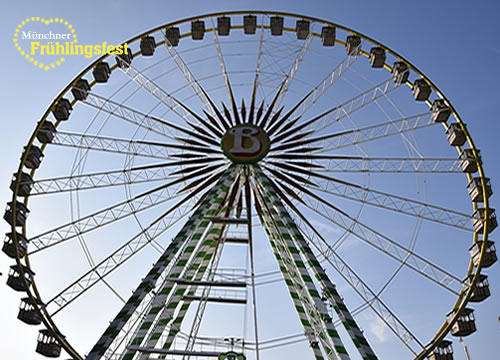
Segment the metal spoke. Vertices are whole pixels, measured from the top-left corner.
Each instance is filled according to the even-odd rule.
[[[111,137],[83,134],[63,132],[58,131],[51,144],[76,148],[122,154],[153,158],[166,159],[180,152],[177,150],[189,150],[189,148],[180,145],[159,143],[134,140],[119,139]]]
[[[470,231],[473,231],[470,225],[471,221],[471,216],[454,210],[441,207],[392,194],[386,193],[343,181],[334,179],[329,180],[324,178],[316,180],[317,187],[311,187],[311,189],[316,189],[322,192],[379,207],[442,224]]]
[[[338,172],[352,172],[356,173],[361,172],[386,173],[434,173],[438,174],[445,173],[463,173],[460,166],[461,160],[454,158],[429,158],[425,159],[419,158],[409,158],[367,157],[328,155],[315,155],[286,153],[281,155],[271,155],[268,157],[273,158],[291,160],[317,160],[319,164],[323,167],[322,171],[335,173]]]
[[[329,254],[324,256],[325,261],[327,261],[372,310],[409,350],[415,355],[423,349],[424,345],[392,311],[343,259],[332,248],[324,238],[303,218],[299,216],[295,220],[304,236],[316,249],[320,254]]]
[[[138,253],[149,244],[157,239],[166,231],[192,210],[194,204],[198,201],[197,197],[188,196],[170,209],[153,222],[127,241],[111,254],[105,258],[46,303],[46,307],[52,305],[57,309],[53,310],[51,316],[55,315],[75,300],[100,281],[104,281],[106,277]],[[180,195],[173,197],[177,199]]]
[[[456,276],[443,269],[413,252],[399,243],[380,233],[356,219],[337,209],[319,197],[306,196],[304,199],[305,206],[317,214],[381,252],[419,274],[435,283],[453,294],[457,295],[461,292],[462,286],[461,280]],[[330,256],[330,253],[326,253],[325,256]]]
[[[183,182],[189,179],[193,179],[199,176],[205,175],[207,171],[214,170],[210,168],[188,175],[140,194],[130,199],[120,202],[74,221],[60,226],[35,236],[31,238],[30,246],[37,248],[29,254],[33,254],[71,239],[83,234],[111,224],[125,218],[168,201],[178,192],[183,191],[188,188]]]

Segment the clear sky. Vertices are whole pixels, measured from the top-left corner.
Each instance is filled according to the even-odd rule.
[[[17,25],[27,17],[62,17],[70,21],[77,31],[80,43],[99,43],[104,40],[113,43],[119,43],[156,26],[194,15],[226,10],[277,10],[308,15],[333,21],[365,34],[395,50],[415,65],[435,83],[451,101],[467,125],[476,145],[481,151],[486,175],[492,179],[494,192],[500,179],[498,140],[500,132],[497,109],[500,99],[498,65],[500,61],[499,23],[500,5],[497,1],[459,2],[449,0],[439,1],[318,1],[273,1],[199,1],[191,0],[177,1],[90,1],[82,2],[26,0],[22,1],[3,1],[0,19],[2,59],[1,76],[3,84],[0,88],[2,102],[0,142],[3,156],[0,166],[0,204],[11,200],[9,186],[12,173],[17,169],[22,149],[31,135],[36,123],[54,98],[76,74],[89,64],[90,60],[83,57],[73,57],[57,69],[46,72],[32,66],[19,55],[12,42],[12,35]],[[35,353],[35,331],[16,319],[20,295],[3,284],[0,288],[0,358],[38,359]],[[491,358],[500,351],[499,339],[500,325],[498,318],[500,314],[500,266],[488,269],[492,297],[476,309],[479,331],[468,340],[473,360]],[[12,261],[2,254],[0,261],[3,283]],[[465,360],[461,346],[455,341],[456,359]],[[498,193],[491,198],[491,207],[498,207]],[[9,231],[7,224],[2,221],[0,230]],[[399,359],[398,353],[389,359]],[[423,305],[418,311],[426,311]]]

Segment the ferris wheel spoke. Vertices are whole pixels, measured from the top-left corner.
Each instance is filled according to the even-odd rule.
[[[137,254],[149,244],[157,239],[192,210],[193,206],[199,199],[190,193],[182,199],[154,221],[122,245],[111,254],[102,260],[46,303],[47,307],[51,305],[56,308],[52,311],[51,316],[55,315],[61,311],[99,282],[105,281],[106,277]],[[172,200],[180,197],[180,193],[172,198]]]
[[[307,176],[307,178],[298,178],[298,180],[311,190],[317,190],[323,193],[337,196],[363,203],[394,211],[423,219],[469,231],[473,231],[470,226],[471,216],[454,210],[403,197],[397,195],[379,191],[341,180],[330,177],[317,172],[288,164],[284,164],[273,162],[272,164],[287,171],[278,175],[275,170],[270,169],[276,176],[287,177],[294,176],[297,180],[296,174],[301,174]],[[316,180],[313,182],[307,179],[312,177]]]
[[[320,166],[323,172],[338,173],[338,172],[355,173],[371,172],[372,173],[431,173],[437,174],[448,173],[463,173],[460,165],[462,160],[454,158],[402,158],[380,157],[343,156],[339,155],[322,155],[310,154],[311,150],[307,149],[300,149],[278,155],[272,154],[268,157],[280,160],[286,160],[288,164],[294,165],[299,161],[318,161],[310,167]],[[264,163],[278,166],[276,161],[267,161]],[[298,153],[303,150],[303,154]]]
[[[261,23],[261,29],[257,54],[255,73],[253,84],[251,97],[251,101],[249,111],[248,123],[253,124],[254,122],[254,115],[256,103],[257,90],[259,83],[259,79],[261,71],[260,66],[261,68],[261,62],[263,51],[263,46],[265,29],[264,24],[264,15],[261,18],[262,25]]]
[[[237,125],[241,124],[241,123],[236,103],[230,81],[228,73],[226,67],[219,40],[218,36],[216,32],[216,27],[214,23],[212,18],[211,20],[213,25],[212,30],[212,34],[220,65],[222,74],[226,88],[228,92],[228,96],[232,107],[233,112],[234,122],[232,125]],[[226,110],[224,103],[223,102],[224,109],[226,113],[226,118],[231,119],[230,113]]]
[[[304,191],[307,195],[305,199],[306,207],[338,227],[344,230],[403,265],[438,285],[449,292],[456,295],[460,294],[462,287],[462,282],[458,277],[443,269],[437,265],[425,259],[411,250],[405,247],[398,242],[393,240],[345,213],[335,207],[307,190]]]
[[[160,186],[138,195],[131,199],[123,201],[89,215],[83,217],[77,220],[47,231],[31,238],[30,245],[37,248],[29,253],[34,254],[74,238],[78,236],[111,224],[142,211],[146,210],[168,201],[178,192],[182,191],[190,185],[184,185],[185,181],[202,176],[213,170],[211,167],[182,177],[171,182]]]
[[[282,144],[279,144],[271,149],[270,152],[287,150],[310,144],[319,147],[324,151],[331,151],[346,147],[368,142],[412,131],[438,124],[432,120],[430,112],[423,114],[415,115],[396,120],[378,124],[358,129],[352,129],[312,138],[301,140],[302,138],[306,138],[314,132],[312,131],[303,133],[289,139]]]
[[[98,151],[114,153],[125,155],[134,155],[144,157],[166,159],[174,155],[173,149],[178,150],[191,150],[186,147],[181,145],[160,143],[141,141],[121,139],[96,135],[83,134],[63,132],[58,131],[51,144],[54,145]]]
[[[355,55],[348,55],[317,85],[300,101],[300,107],[296,107],[290,115],[290,118],[295,119],[301,118],[306,112],[310,108],[318,101],[321,96],[325,94],[328,89],[338,80],[342,77],[345,72],[354,64],[359,57],[359,52],[354,52]],[[269,135],[271,135],[277,131],[285,122],[279,122],[273,127],[269,129]],[[281,135],[284,130],[282,129],[277,132],[277,135]],[[294,129],[288,131],[299,131]]]
[[[424,349],[424,345],[397,316],[353,269],[338,254],[328,243],[324,237],[314,228],[300,212],[297,211],[295,219],[303,235],[313,247],[317,250],[319,254],[326,254],[322,256],[358,295],[364,302],[383,322],[408,349],[415,355],[419,352]]]
[[[197,131],[195,132],[191,131],[171,122],[164,120],[158,118],[139,111],[118,103],[111,100],[89,92],[87,99],[83,101],[84,103],[134,124],[151,131],[167,137],[171,139],[177,139],[181,133],[195,137],[209,145],[219,146],[212,136],[207,136],[207,132],[203,133],[189,122],[186,122]]]
[[[337,196],[401,213],[445,225],[450,226],[469,231],[473,231],[470,225],[471,221],[471,216],[454,210],[399,196],[371,189],[354,184],[334,179],[328,181],[320,180],[316,183],[318,186],[311,189],[317,189],[323,193]]]
[[[353,97],[339,105],[332,108],[303,123],[285,131],[281,130],[273,141],[276,142],[282,141],[292,135],[302,130],[309,128],[318,133],[333,124],[361,109],[382,97],[384,97],[392,91],[400,87],[400,84],[394,82],[392,76],[386,80],[359,94]]]

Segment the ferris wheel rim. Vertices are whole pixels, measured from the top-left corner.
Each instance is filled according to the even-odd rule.
[[[251,11],[235,11],[217,12],[178,20],[149,30],[131,39],[128,43],[134,43],[143,37],[160,31],[166,28],[195,20],[227,15],[244,15],[249,14],[276,15],[308,20],[335,27],[352,34],[357,35],[373,44],[381,47],[406,64],[417,74],[429,84],[439,97],[446,102],[457,122],[462,126],[468,143],[474,155],[483,191],[486,194],[486,179],[481,161],[479,159],[478,151],[465,125],[451,103],[432,81],[407,60],[391,49],[363,34],[333,22],[299,14],[283,12],[249,10]],[[423,359],[446,335],[457,318],[461,310],[465,308],[472,291],[472,287],[461,293],[454,308],[456,315],[450,322],[446,321],[442,327],[420,355],[414,359],[418,360]],[[73,85],[91,71],[96,64],[111,56],[107,54],[94,61],[70,82],[57,96],[45,112],[28,142],[27,151],[32,146],[41,127],[54,107],[70,90]],[[71,346],[58,330],[56,324],[47,312],[44,317],[44,322],[47,327],[53,330],[70,355],[74,356],[79,355]],[[17,173],[17,178],[12,200],[14,213],[18,194],[21,174],[26,161],[27,150],[20,163]],[[22,274],[23,272],[22,263],[19,255],[16,231],[16,224],[14,223],[11,228],[17,253],[16,262]],[[480,264],[475,268],[470,260],[467,276],[473,276],[473,283],[477,279],[481,270],[482,256]],[[41,300],[35,281],[33,281],[32,288],[27,290],[28,296],[31,300]],[[485,226],[481,237],[484,242],[481,252],[484,255],[486,243],[488,239],[488,232]],[[489,208],[488,197],[484,197],[484,221],[488,220],[488,212]],[[29,256],[25,256],[24,260],[28,269],[30,268]],[[474,231],[473,244],[477,242],[479,234]],[[476,211],[478,207],[476,202],[473,202],[473,210]],[[111,67],[111,72],[117,69],[118,64]],[[472,180],[472,175],[467,173],[468,181]],[[27,205],[29,196],[26,196],[24,205]],[[95,80],[89,84],[91,88],[95,85]],[[457,152],[461,154],[461,147],[457,147]],[[42,152],[47,144],[43,144],[41,148]],[[59,125],[60,121],[56,121],[55,128]],[[237,28],[242,26],[231,26],[231,29]],[[390,66],[386,65],[386,70],[391,70]],[[140,50],[133,55],[140,55]],[[283,29],[289,31],[296,31],[293,29]],[[408,81],[405,85],[412,86]],[[316,32],[313,36],[320,36]],[[363,56],[368,54],[362,51]],[[23,234],[26,229],[23,225]],[[206,33],[212,29],[206,29]],[[187,32],[184,36],[190,36]],[[36,170],[32,170],[32,176]],[[76,103],[76,98],[72,103]]]

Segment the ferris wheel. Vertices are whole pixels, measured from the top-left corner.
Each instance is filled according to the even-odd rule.
[[[494,244],[487,236],[497,225],[494,209],[488,207],[492,189],[469,131],[443,93],[419,70],[394,51],[364,35],[329,21],[288,13],[253,11],[209,14],[181,20],[150,30],[128,41],[129,54],[100,57],[67,85],[45,112],[28,142],[11,185],[12,201],[8,203],[4,218],[11,226],[2,250],[15,261],[6,284],[23,295],[17,318],[40,329],[36,352],[47,357],[65,356],[74,359],[255,359],[288,358],[341,359],[453,359],[452,337],[464,337],[476,332],[473,308],[490,296],[487,276],[483,270],[497,261]]]

